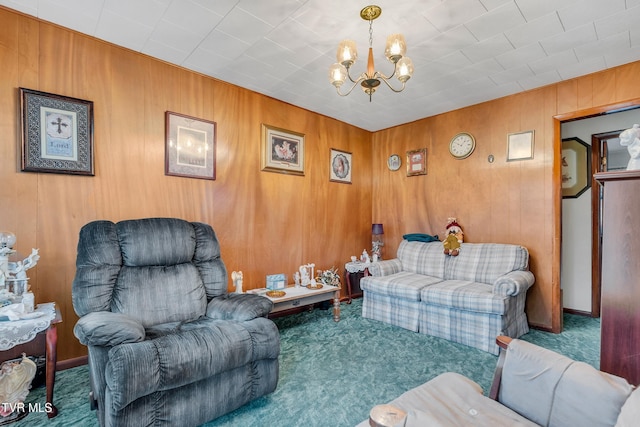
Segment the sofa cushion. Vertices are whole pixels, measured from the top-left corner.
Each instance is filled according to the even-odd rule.
[[[441,242],[434,242],[428,243],[403,240],[400,244],[397,253],[397,258],[401,260],[403,270],[409,272],[440,278],[444,278],[445,266],[445,261],[446,257],[443,252],[443,247]]]
[[[518,245],[487,243],[463,243],[459,255],[455,257],[446,257],[447,259],[443,276],[445,279],[462,280],[489,284],[493,284],[499,277],[512,271],[528,269],[528,252],[526,248]]]
[[[601,372],[582,362],[576,362],[562,355],[521,340],[512,340],[508,347],[502,374],[499,401],[527,418],[541,425],[564,426],[610,426],[614,425],[623,404],[631,392],[632,386],[621,378]]]
[[[622,408],[616,423],[614,427],[636,427],[640,418],[640,388],[636,388],[625,402]]]
[[[420,293],[422,289],[429,286],[442,281],[441,278],[434,277],[421,274],[412,273],[407,271],[403,271],[387,276],[367,276],[361,279],[360,285],[363,290],[369,292],[386,295],[396,298],[414,301],[420,301]]]
[[[422,302],[431,305],[450,307],[455,309],[483,313],[500,314],[504,314],[507,310],[509,299],[510,298],[493,293],[493,287],[487,284],[467,281],[455,280],[446,280],[424,288],[420,292],[420,298]]]
[[[482,387],[458,373],[448,372],[440,375],[424,384],[406,392],[389,404],[407,412],[406,422],[399,424],[408,427],[465,427],[469,426],[486,427],[503,426],[518,427],[523,426],[532,427],[536,425],[503,405],[483,395]],[[357,426],[369,426],[364,422]]]

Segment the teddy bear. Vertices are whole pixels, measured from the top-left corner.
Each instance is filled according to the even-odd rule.
[[[458,256],[463,240],[463,233],[462,229],[458,223],[456,218],[448,218],[445,234],[445,239],[443,240],[444,254],[451,256]]]

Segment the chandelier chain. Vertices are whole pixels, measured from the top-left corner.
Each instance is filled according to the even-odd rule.
[[[372,24],[373,20],[369,20],[369,47],[372,47],[373,39],[373,35]]]

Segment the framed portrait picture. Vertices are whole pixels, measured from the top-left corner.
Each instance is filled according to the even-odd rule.
[[[426,160],[426,147],[421,149],[407,151],[407,176],[427,175]]]
[[[263,171],[283,173],[303,176],[305,172],[304,167],[305,139],[305,135],[301,133],[291,131],[263,124],[262,129],[261,165]]]
[[[507,153],[507,161],[516,161],[533,159],[534,131],[527,131],[523,132],[508,134]]]
[[[352,153],[347,152],[331,148],[330,151],[330,181],[351,184],[352,182]]]
[[[165,175],[215,180],[216,176],[215,152],[216,136],[216,123],[214,122],[167,111],[165,115]]]
[[[93,117],[93,102],[74,98],[27,89],[20,87],[22,143],[21,170],[29,172],[42,172],[87,175],[94,176]]]
[[[591,186],[591,163],[590,146],[580,139],[576,137],[562,139],[562,152],[561,156],[562,168],[561,176],[562,182],[562,194],[563,198],[577,198]]]

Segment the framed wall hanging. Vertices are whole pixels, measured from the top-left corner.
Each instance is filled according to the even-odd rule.
[[[305,172],[304,167],[305,139],[304,134],[291,131],[263,124],[262,127],[262,134],[261,161],[262,171],[276,172],[303,176]]]
[[[352,153],[347,152],[331,148],[330,151],[330,181],[351,184],[352,182]]]
[[[562,165],[562,194],[563,198],[577,198],[591,186],[591,163],[590,146],[580,139],[576,137],[562,139],[562,153],[561,157]]]
[[[426,160],[426,148],[416,149],[418,150],[407,151],[407,176],[427,175]]]
[[[24,88],[20,88],[22,143],[21,170],[28,172],[41,172],[86,175],[94,176],[93,117],[93,102]]]
[[[507,153],[507,162],[511,161],[528,160],[533,159],[534,135],[534,131],[527,131],[523,132],[508,134]]]
[[[189,116],[167,111],[165,115],[165,175],[215,180],[216,176],[215,154],[216,148],[216,122],[204,120]]]

